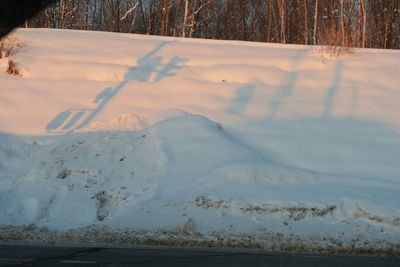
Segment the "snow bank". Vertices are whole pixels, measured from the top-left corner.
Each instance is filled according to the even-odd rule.
[[[400,110],[396,100],[400,98],[398,51],[358,50],[339,58],[330,58],[312,47],[223,41],[180,39],[94,32],[46,30],[19,30],[16,34],[27,46],[15,59],[21,67],[23,77],[12,77],[0,72],[0,240],[43,238],[49,242],[65,241],[185,244],[258,247],[268,249],[337,252],[398,253],[400,244],[400,169],[398,164],[400,157]]]

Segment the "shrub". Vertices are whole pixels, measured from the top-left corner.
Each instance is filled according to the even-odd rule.
[[[12,36],[7,36],[7,37],[0,40],[0,59],[4,58],[8,58],[8,64],[4,62],[4,65],[7,66],[5,69],[6,72],[11,75],[15,75],[20,76],[21,74],[20,70],[18,68],[16,63],[11,59],[10,58],[16,55],[20,50],[23,46],[23,44],[16,38]]]
[[[23,48],[23,44],[14,37],[13,36],[9,36],[0,40],[0,59],[4,57],[11,57],[16,55],[19,51],[22,46]]]
[[[325,45],[321,46],[321,56],[324,57],[324,55],[327,55],[332,58],[338,58],[347,54],[351,54],[353,52],[351,48],[352,47],[337,45]]]
[[[323,36],[323,39],[325,44],[321,46],[321,56],[323,56],[328,55],[329,57],[336,58],[352,53],[351,47],[354,46],[353,41],[350,34],[343,36],[341,32],[336,29],[335,27],[330,27],[328,30],[328,26]]]
[[[6,72],[11,75],[19,76],[21,75],[20,71],[17,66],[14,62],[13,60],[8,60],[8,70],[7,68]]]

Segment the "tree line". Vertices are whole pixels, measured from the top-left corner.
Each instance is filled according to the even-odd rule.
[[[26,22],[25,27],[43,27],[65,29],[79,29],[183,37],[285,43],[394,49],[400,49],[400,0],[60,0],[41,12],[34,18]]]

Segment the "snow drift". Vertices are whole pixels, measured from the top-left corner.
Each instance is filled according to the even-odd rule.
[[[396,51],[354,49],[352,53],[338,58],[331,58],[313,47],[225,41],[180,39],[94,32],[20,29],[16,34],[26,45],[15,58],[21,69],[22,77],[13,77],[0,73],[0,240],[23,239],[44,239],[50,242],[68,241],[132,243],[145,242],[229,246],[244,246],[283,250],[354,252],[372,252],[398,253],[400,244],[400,152],[399,89],[400,53]]]

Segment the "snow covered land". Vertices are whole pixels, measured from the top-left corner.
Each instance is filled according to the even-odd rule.
[[[19,30],[14,34],[25,46],[14,58],[22,77],[0,73],[0,241],[25,240],[48,242],[96,242],[122,244],[140,243],[251,247],[264,249],[330,253],[400,254],[400,51],[355,49],[341,57],[331,57],[317,47],[225,41],[182,39],[110,33],[39,29]]]

